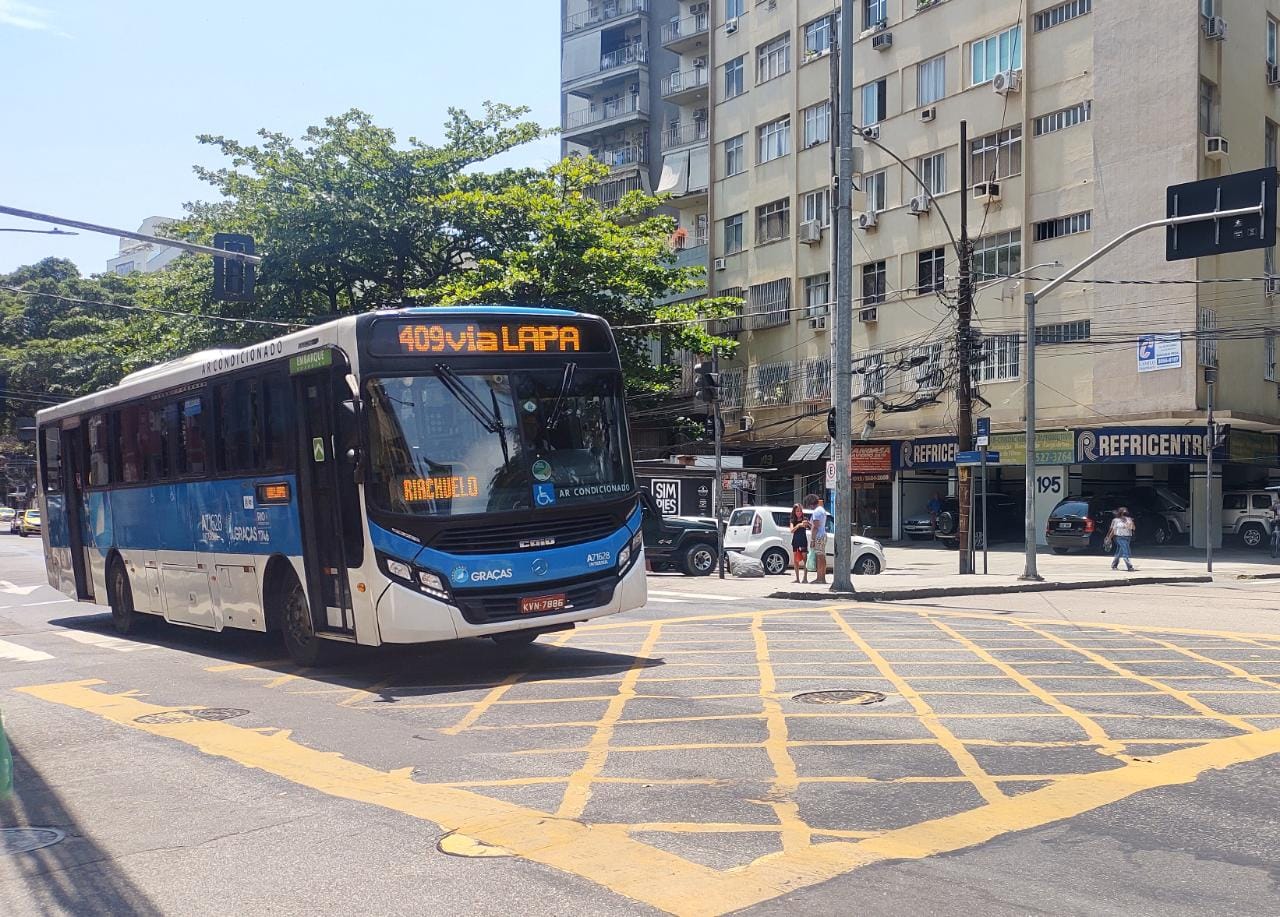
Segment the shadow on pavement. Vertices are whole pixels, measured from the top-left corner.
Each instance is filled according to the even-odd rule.
[[[80,831],[73,815],[67,810],[57,792],[44,781],[41,775],[14,746],[14,792],[8,799],[0,799],[0,827],[57,828],[67,835],[59,843],[0,859],[0,876],[9,878],[0,889],[0,912],[7,914],[74,914],[129,915],[139,917],[159,917],[163,913],[117,866],[113,857]]]

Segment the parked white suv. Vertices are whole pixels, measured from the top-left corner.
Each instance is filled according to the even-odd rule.
[[[760,560],[767,574],[778,575],[785,573],[791,566],[791,533],[789,527],[790,508],[774,506],[741,507],[731,514],[724,538],[725,551],[737,551]],[[853,554],[852,570],[854,574],[874,575],[885,569],[886,563],[882,545],[874,540],[855,535],[852,540]],[[825,551],[830,558],[834,556],[834,538],[828,536]],[[833,530],[829,519],[828,532]]]
[[[1255,548],[1265,547],[1269,544],[1270,530],[1270,508],[1276,491],[1257,489],[1245,491],[1230,491],[1223,494],[1222,524],[1224,536],[1237,536],[1246,547]]]

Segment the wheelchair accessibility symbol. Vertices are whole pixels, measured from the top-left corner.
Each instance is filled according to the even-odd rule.
[[[539,483],[534,485],[534,498],[536,506],[543,507],[553,505],[556,501],[555,483],[548,482],[546,483]]]

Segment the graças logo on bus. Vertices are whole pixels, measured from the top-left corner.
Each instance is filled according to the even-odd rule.
[[[511,567],[502,567],[484,570],[468,571],[464,565],[456,565],[451,572],[451,580],[457,584],[464,584],[469,580],[476,583],[504,581],[513,577],[515,573]]]

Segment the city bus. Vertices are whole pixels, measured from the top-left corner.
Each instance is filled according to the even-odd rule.
[[[340,643],[407,644],[487,636],[502,644],[522,644],[585,620],[640,607],[646,600],[641,513],[631,460],[622,374],[612,331],[599,317],[567,311],[529,308],[439,307],[381,311],[348,317],[248,347],[201,352],[127,375],[117,386],[40,412],[37,418],[44,550],[50,584],[72,598],[109,607],[115,629],[125,634],[160,617],[170,623],[216,631],[228,628],[281,632],[288,652],[301,665],[319,665]]]

